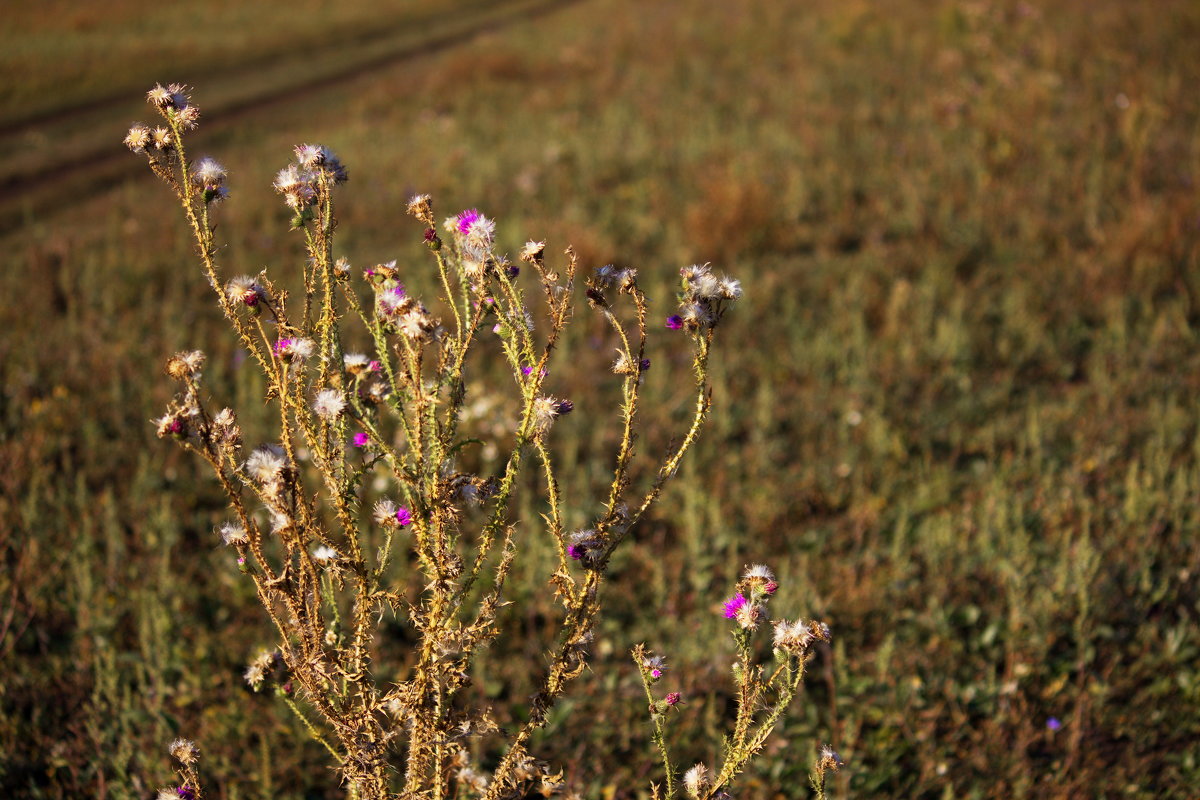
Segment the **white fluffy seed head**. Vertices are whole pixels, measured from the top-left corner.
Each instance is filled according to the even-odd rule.
[[[333,389],[323,389],[316,394],[312,407],[315,413],[324,420],[331,421],[337,418],[345,409],[347,404],[344,396],[340,391]]]

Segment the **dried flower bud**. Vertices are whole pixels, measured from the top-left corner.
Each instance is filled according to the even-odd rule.
[[[546,243],[543,241],[528,241],[524,246],[520,254],[520,260],[533,264],[542,261]]]
[[[184,765],[189,766],[193,765],[198,761],[199,751],[194,742],[180,738],[176,738],[169,746],[170,755]]]
[[[837,752],[830,745],[824,745],[820,751],[818,766],[822,769],[830,769],[837,771],[845,763]]]
[[[683,778],[683,782],[685,789],[689,795],[694,798],[699,798],[707,794],[710,787],[709,780],[708,769],[704,763],[697,763],[686,772]]]
[[[408,214],[421,221],[431,228],[434,224],[431,197],[426,194],[419,194],[412,197],[409,202],[406,209]]]
[[[259,304],[269,299],[266,291],[255,278],[248,276],[239,276],[229,281],[225,287],[226,297],[232,302],[240,302],[257,312]]]
[[[220,527],[219,532],[225,545],[236,546],[245,544],[249,542],[249,538],[245,529],[240,523],[232,522],[227,522]]]
[[[195,350],[177,353],[167,362],[166,369],[168,375],[177,380],[197,379],[205,361],[205,354],[201,351]]]

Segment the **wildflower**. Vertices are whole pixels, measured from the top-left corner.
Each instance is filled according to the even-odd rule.
[[[774,635],[773,644],[775,649],[798,655],[802,655],[814,638],[809,626],[801,621],[789,622],[785,620],[779,620],[774,625]]]
[[[626,351],[617,348],[618,356],[612,366],[612,371],[617,374],[636,374],[638,370]]]
[[[697,763],[686,772],[683,778],[683,783],[686,790],[691,797],[698,798],[708,791],[709,785],[708,769],[704,763]]]
[[[527,241],[520,254],[520,260],[531,263],[535,263],[541,260],[543,256],[546,243],[543,241]]]
[[[651,360],[648,358],[642,358],[639,363],[639,371],[644,372],[650,368],[651,364]]]
[[[390,527],[398,524],[397,513],[397,506],[392,500],[384,499],[377,502],[374,507],[372,516],[376,523],[385,527]]]
[[[736,618],[741,609],[746,605],[748,601],[742,594],[739,593],[724,602],[724,617],[731,619]]]
[[[143,153],[152,142],[153,135],[151,130],[141,123],[137,123],[131,126],[123,142],[133,153]]]
[[[293,148],[299,166],[306,170],[312,171],[320,169],[332,178],[336,184],[344,183],[348,178],[348,174],[345,168],[335,154],[326,147],[320,145],[302,144]]]
[[[343,356],[343,361],[344,369],[349,373],[353,375],[360,375],[369,371],[370,363],[369,357],[360,353],[348,353]]]
[[[656,655],[645,657],[642,662],[642,668],[652,680],[656,681],[664,675],[665,666],[665,659],[661,656]]]
[[[672,330],[680,330],[683,326],[683,320],[681,316],[677,315],[672,315],[667,318],[665,327]]]
[[[360,431],[355,433],[352,438],[353,445],[357,448],[362,448],[366,447],[370,440],[369,435],[365,432]]]
[[[766,565],[756,564],[744,571],[743,581],[748,584],[753,597],[757,599],[772,595],[777,591],[778,587],[774,574]]]
[[[151,135],[153,146],[158,150],[162,151],[171,149],[174,145],[173,138],[170,129],[160,126],[154,129]]]
[[[255,309],[260,303],[268,298],[266,290],[255,279],[248,276],[240,276],[231,280],[226,284],[225,291],[226,297],[232,302],[241,302],[248,307]]]
[[[404,314],[396,325],[399,333],[412,340],[419,340],[427,337],[434,329],[436,325],[422,307],[417,307]]]
[[[562,400],[552,397],[544,396],[535,399],[533,409],[533,419],[535,428],[539,431],[544,432],[549,429],[554,420],[559,416],[570,413],[574,407],[572,402],[568,400]]]
[[[292,164],[279,171],[273,183],[274,188],[283,195],[288,206],[299,211],[315,202],[316,197],[315,177],[311,171],[300,169],[297,165]]]
[[[192,164],[192,182],[207,190],[215,190],[223,184],[227,176],[226,169],[212,158],[206,157]]]
[[[321,544],[312,554],[313,559],[321,563],[334,562],[340,555],[332,548]]]
[[[294,363],[300,363],[311,357],[315,350],[315,343],[309,338],[284,338],[278,340],[274,347],[274,351],[277,356],[289,358]]]
[[[763,611],[762,607],[757,604],[748,602],[739,608],[736,614],[736,620],[741,628],[747,630],[752,630],[757,628]]]
[[[711,320],[710,315],[704,306],[698,303],[689,303],[680,308],[681,313],[680,316],[684,325],[691,327],[705,327]]]
[[[187,88],[181,84],[173,83],[164,88],[161,84],[156,84],[147,94],[147,99],[150,104],[161,110],[181,110],[187,107],[190,99],[187,95]]]
[[[200,752],[194,742],[181,738],[176,738],[169,746],[169,754],[187,767],[196,763]]]
[[[454,218],[454,231],[458,236],[465,251],[476,258],[482,260],[490,250],[494,240],[495,222],[485,216],[476,209],[470,209],[462,212]]]
[[[187,427],[185,418],[178,413],[173,413],[167,414],[155,421],[157,428],[157,434],[159,438],[164,438],[170,436],[181,439],[186,438],[187,434]]]
[[[396,509],[395,516],[396,521],[401,528],[411,525],[413,520],[411,513],[407,508],[401,506]]]
[[[271,519],[271,528],[272,532],[277,534],[287,529],[292,526],[292,520],[286,512],[278,508],[270,507],[268,509]]]
[[[219,532],[223,541],[227,545],[234,546],[244,544],[248,542],[249,538],[245,529],[240,523],[230,522],[226,522],[219,528]]]
[[[266,679],[268,672],[275,666],[276,653],[272,650],[263,650],[248,666],[243,677],[256,693]]]
[[[469,767],[464,767],[458,771],[456,776],[458,781],[478,793],[486,792],[489,782],[488,777]]]
[[[245,471],[253,479],[263,484],[270,483],[278,479],[287,466],[287,461],[281,449],[273,445],[264,445],[253,452],[245,463]]]
[[[184,785],[176,788],[176,795],[179,800],[195,800],[196,796],[194,791],[189,786]]]
[[[1054,717],[1050,717],[1046,723],[1047,728],[1052,732],[1056,732],[1062,728],[1062,722],[1058,718]]]
[[[324,389],[318,392],[312,404],[312,408],[318,416],[327,421],[331,421],[337,418],[345,409],[347,404],[344,396],[340,391],[333,389]]]
[[[580,562],[583,566],[588,567],[594,566],[596,557],[603,551],[603,541],[595,530],[588,529],[575,532],[568,539],[566,551],[569,557]]]
[[[175,117],[178,124],[185,130],[194,130],[198,125],[200,117],[200,111],[195,105],[188,105],[177,112]]]
[[[682,700],[680,692],[669,692],[665,698],[665,703],[667,707],[672,707],[679,704]]]
[[[176,353],[168,362],[166,368],[167,374],[178,380],[198,378],[205,361],[205,355],[201,350]]]

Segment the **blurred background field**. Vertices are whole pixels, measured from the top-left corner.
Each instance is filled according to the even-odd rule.
[[[151,423],[170,397],[162,361],[182,347],[208,350],[212,394],[251,411],[259,401],[195,265],[177,209],[120,141],[130,121],[152,116],[140,97],[155,81],[187,81],[206,117],[190,148],[229,167],[233,197],[218,213],[228,274],[287,271],[302,251],[268,182],[299,141],[328,144],[352,170],[341,199],[341,250],[358,267],[397,258],[426,297],[436,297],[419,226],[402,214],[408,196],[427,191],[445,216],[473,205],[498,218],[500,239],[513,251],[529,237],[578,248],[585,266],[634,265],[665,316],[680,266],[705,260],[743,280],[746,297],[722,330],[715,415],[697,451],[622,561],[593,666],[536,747],[587,797],[639,798],[656,772],[628,650],[641,640],[669,657],[671,681],[688,699],[675,727],[686,759],[711,759],[726,708],[730,643],[715,609],[744,564],[765,561],[782,576],[776,609],[828,620],[835,644],[814,662],[805,693],[739,798],[807,797],[807,772],[821,742],[831,742],[848,762],[833,788],[836,797],[1190,797],[1200,785],[1199,429],[1200,223],[1200,6],[1190,2],[768,2],[376,3],[59,2],[7,9],[0,39],[0,219],[6,264],[0,276],[0,796],[145,798],[170,776],[164,743],[178,734],[196,739],[216,798],[337,797],[324,756],[280,705],[245,688],[241,668],[272,636],[252,594],[213,533],[224,506],[201,466],[155,436]],[[552,379],[581,411],[558,430],[567,496],[584,498],[602,477],[612,348],[584,308]],[[526,700],[553,612],[534,542],[479,692],[503,709]],[[683,414],[684,354],[666,330],[655,331],[649,385],[664,430]]]

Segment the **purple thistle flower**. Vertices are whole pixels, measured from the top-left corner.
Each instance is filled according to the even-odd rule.
[[[369,440],[368,434],[362,431],[355,433],[352,440],[355,447],[362,448],[368,444]]]
[[[650,676],[654,679],[659,679],[663,675],[663,671],[658,668],[653,668],[650,672]]]
[[[1055,732],[1061,729],[1062,723],[1057,717],[1051,717],[1047,720],[1046,725],[1050,731]]]
[[[506,269],[506,273],[509,278],[514,279],[519,276],[520,268],[515,265],[509,265]]]
[[[731,619],[736,618],[740,610],[746,605],[748,601],[740,592],[724,602],[724,617]]]
[[[408,509],[404,507],[399,507],[396,512],[396,519],[400,527],[406,527],[412,523],[412,516]]]
[[[195,792],[189,787],[185,786],[181,786],[176,789],[177,795],[183,800],[195,800]]]
[[[424,242],[434,242],[437,238],[437,234],[435,228],[426,228],[424,235]]]
[[[277,341],[274,346],[274,351],[276,355],[280,355],[293,345],[294,340],[291,338],[284,338]]]
[[[639,363],[639,367],[640,371],[646,371],[650,368],[651,364],[651,360],[648,358],[643,358]]]
[[[680,692],[671,692],[666,695],[665,702],[668,707],[674,706],[680,703],[682,698]]]
[[[471,226],[483,216],[477,209],[467,209],[456,216],[456,226],[459,233],[465,236],[469,233]]]
[[[402,284],[397,284],[397,286],[390,290],[393,295],[399,298],[402,298],[406,296],[406,290]]]
[[[584,548],[577,544],[572,544],[567,547],[567,552],[570,558],[576,560],[580,560],[584,554]]]
[[[666,328],[673,330],[680,330],[683,326],[683,320],[681,316],[677,315],[672,315],[666,319]]]
[[[368,365],[368,372],[378,372],[381,367],[381,363],[377,360],[371,360]]]
[[[532,374],[534,367],[526,365],[521,367],[521,371],[524,376],[528,376]]]
[[[574,406],[572,401],[563,399],[557,402],[554,407],[557,414],[561,416],[562,415],[569,414],[573,410]]]

